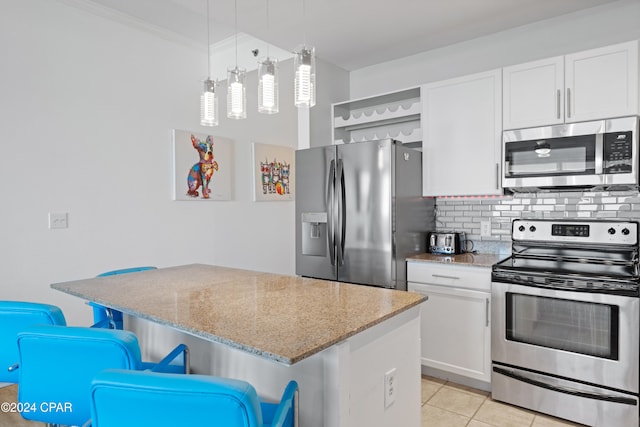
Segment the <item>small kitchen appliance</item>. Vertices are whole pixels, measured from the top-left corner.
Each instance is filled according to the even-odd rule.
[[[463,232],[446,231],[444,232],[429,232],[427,236],[427,245],[429,253],[438,254],[460,254],[466,252],[466,234]]]
[[[638,140],[639,118],[635,116],[604,120],[504,131],[503,136],[503,187],[513,191],[550,191],[567,190],[572,191],[589,189],[620,190],[637,189],[639,184],[638,157]]]
[[[640,368],[639,260],[638,223],[634,221],[610,220],[531,220],[519,219],[512,222],[512,256],[492,267],[492,332],[492,398],[587,425],[604,427],[615,426],[635,427],[639,426]]]

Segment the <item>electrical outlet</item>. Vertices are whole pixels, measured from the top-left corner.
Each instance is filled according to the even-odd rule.
[[[396,368],[394,368],[389,371],[385,373],[384,382],[384,401],[385,409],[394,403],[396,395]]]
[[[49,229],[64,229],[68,228],[68,213],[49,213],[48,217],[49,221]]]
[[[481,221],[481,236],[486,237],[491,236],[491,221],[489,220],[484,220],[486,221]]]

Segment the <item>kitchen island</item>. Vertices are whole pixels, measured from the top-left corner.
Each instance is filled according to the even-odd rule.
[[[138,334],[144,358],[158,359],[175,344],[183,342],[191,347],[192,372],[242,379],[251,382],[262,396],[277,400],[287,382],[293,378],[300,384],[300,421],[302,426],[420,426],[420,325],[419,304],[425,299],[417,294],[379,288],[206,265],[195,264],[128,274],[53,284],[54,289],[119,310],[126,314],[125,327]],[[384,382],[391,377],[393,388]]]

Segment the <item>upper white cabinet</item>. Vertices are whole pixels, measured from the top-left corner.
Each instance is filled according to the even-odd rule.
[[[422,110],[420,88],[418,87],[396,92],[338,103],[332,104],[333,132],[333,138],[334,144],[346,143],[391,138],[407,144],[419,144],[422,140],[420,115]]]
[[[502,119],[502,88],[501,69],[428,84],[422,87],[423,171],[423,196],[461,196],[502,194],[500,175]]]
[[[556,57],[547,59],[503,68],[503,93],[504,129],[531,127],[541,125],[559,124],[564,122],[564,57]]]
[[[639,73],[638,64],[638,41],[633,41],[563,56],[503,68],[503,98],[504,110],[503,121],[504,129],[512,129],[600,119],[638,114],[639,91],[638,84]]]

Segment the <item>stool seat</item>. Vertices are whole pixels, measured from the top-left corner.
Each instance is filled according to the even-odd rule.
[[[16,336],[19,355],[19,378],[18,401],[24,404],[32,402],[55,402],[69,404],[72,410],[67,412],[64,406],[59,410],[37,407],[32,411],[22,412],[23,419],[54,424],[82,426],[90,417],[89,394],[92,380],[97,373],[105,369],[112,368],[131,370],[152,369],[167,372],[174,372],[178,370],[171,362],[183,353],[182,372],[188,372],[188,348],[184,345],[177,346],[170,354],[157,364],[142,362],[139,344],[136,336],[132,332],[119,330],[45,325],[28,326]]]
[[[19,358],[17,343],[17,334],[28,326],[37,324],[60,325],[66,325],[66,321],[62,311],[57,306],[46,304],[30,302],[10,301],[0,301],[0,382],[7,383],[18,383],[18,373],[15,369],[11,371],[7,369],[18,362]]]
[[[141,372],[108,369],[97,374],[92,383],[90,396],[91,400],[92,427],[154,426],[159,427],[190,426],[259,427],[294,427],[297,423],[296,403],[298,386],[295,381],[289,382],[279,403],[261,402],[252,384],[244,381],[203,375],[177,375],[151,372],[147,371]]]

